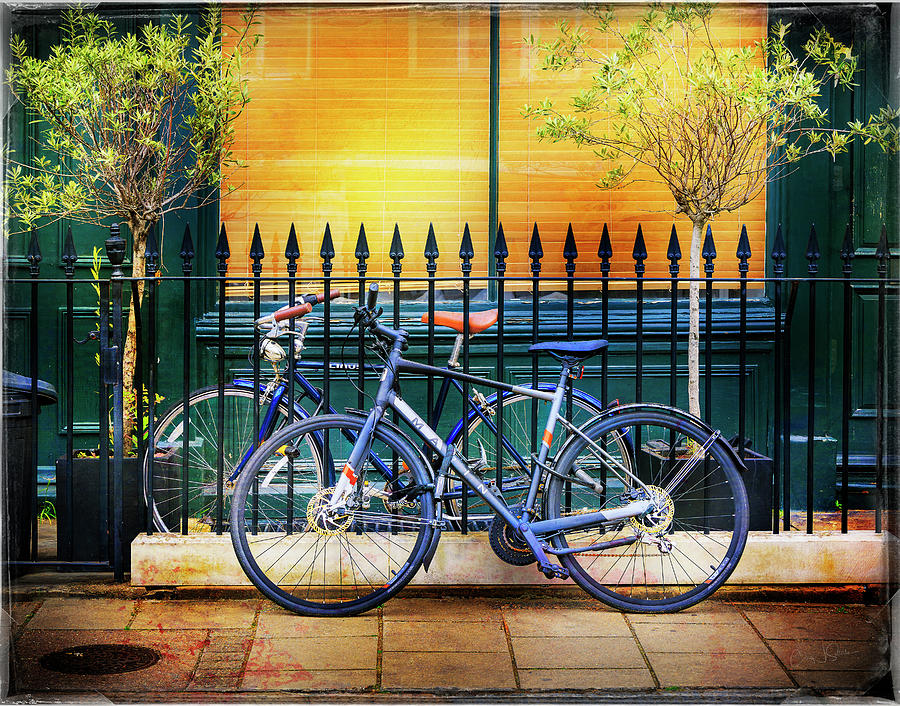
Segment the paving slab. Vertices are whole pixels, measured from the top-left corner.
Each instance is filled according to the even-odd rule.
[[[830,671],[834,670],[849,671],[886,671],[889,666],[887,644],[845,640],[805,640],[769,640],[768,644],[788,670]]]
[[[675,623],[667,622],[663,624],[643,623],[634,623],[633,629],[644,650],[648,652],[721,653],[766,653],[767,649],[764,643],[748,624],[728,623],[719,624],[705,623]]]
[[[744,614],[766,639],[808,639],[813,640],[841,638],[847,640],[872,641],[882,639],[887,633],[887,626],[882,612],[877,609],[866,610],[854,609],[839,613],[836,607],[792,608],[788,609],[745,610]]]
[[[40,607],[41,601],[13,601],[10,608],[10,627],[14,635],[17,634],[24,626],[29,617]]]
[[[799,670],[791,672],[800,687],[804,687],[818,690],[863,692],[867,690],[879,680],[884,672],[868,671]]]
[[[322,638],[267,638],[254,640],[246,667],[247,671],[307,670],[352,669],[375,669],[377,654],[377,637],[355,637],[344,639]]]
[[[207,637],[206,631],[192,630],[162,633],[154,630],[67,630],[26,630],[15,644],[17,663],[17,691],[111,691],[144,692],[163,688],[175,692],[185,690]],[[88,644],[116,644],[145,646],[160,652],[161,658],[155,665],[136,671],[110,675],[82,675],[64,674],[46,669],[38,662],[44,655],[58,650]]]
[[[297,690],[306,691],[339,691],[372,689],[376,683],[376,670],[309,670],[246,671],[240,689],[248,691]]]
[[[434,621],[401,621],[393,620],[384,622],[383,635],[383,650],[387,652],[509,652],[505,631],[499,621],[445,624]]]
[[[771,654],[754,654],[652,653],[648,652],[647,656],[661,687],[740,688],[791,687],[793,682]]]
[[[512,636],[610,636],[629,637],[631,634],[623,614],[609,610],[598,610],[589,605],[583,607],[551,606],[515,607],[504,607],[502,613]]]
[[[627,618],[632,624],[643,623],[661,624],[670,623],[746,623],[740,611],[735,605],[721,601],[708,600],[690,608],[674,613],[628,613]]]
[[[405,598],[401,596],[389,600],[382,608],[384,621],[405,620],[453,622],[491,621],[500,619],[500,602],[478,599],[440,597],[428,598]]]
[[[385,652],[382,673],[382,688],[387,690],[448,689],[508,690],[515,689],[515,680],[509,653],[458,653],[416,652],[392,653]]]
[[[25,628],[47,630],[51,629],[112,630],[124,629],[131,621],[137,601],[108,598],[48,598],[42,604]]]
[[[639,669],[627,669],[612,668],[608,669],[519,669],[518,673],[522,690],[574,690],[597,689],[651,689],[655,687],[655,683],[649,670],[645,668]]]
[[[373,615],[345,618],[312,618],[299,615],[280,608],[277,612],[264,610],[260,611],[256,633],[257,637],[348,637],[374,635],[378,635],[378,615]]]
[[[252,627],[260,600],[252,600],[216,600],[212,601],[190,600],[144,600],[140,602],[132,627],[136,629],[175,630],[205,628],[230,628],[235,629]]]
[[[645,662],[633,638],[612,637],[600,639],[595,637],[511,637],[512,646],[518,668],[645,668]]]

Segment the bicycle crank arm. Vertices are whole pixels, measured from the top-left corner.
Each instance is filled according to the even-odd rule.
[[[613,522],[645,514],[653,505],[648,501],[636,501],[623,506],[602,511],[569,515],[557,519],[536,521],[529,524],[531,528],[536,534],[549,534],[563,530],[568,530]]]
[[[544,546],[544,550],[548,553],[559,556],[573,554],[590,551],[600,551],[617,547],[630,545],[638,541],[638,536],[616,539],[584,547],[557,549],[550,546]]]

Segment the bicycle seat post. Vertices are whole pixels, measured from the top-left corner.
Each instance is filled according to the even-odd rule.
[[[458,333],[455,340],[454,345],[448,360],[447,365],[448,368],[453,369],[460,367],[459,358],[462,349],[464,338],[464,333]]]

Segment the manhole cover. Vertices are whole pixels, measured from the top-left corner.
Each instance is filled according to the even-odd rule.
[[[52,671],[70,674],[87,675],[118,674],[144,669],[157,663],[161,656],[157,651],[146,647],[117,644],[93,644],[72,647],[45,655],[40,660],[41,666]]]

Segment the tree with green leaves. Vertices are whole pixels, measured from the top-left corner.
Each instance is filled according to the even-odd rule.
[[[590,84],[573,97],[565,110],[558,110],[550,98],[522,108],[524,117],[539,121],[537,133],[541,140],[566,141],[592,149],[598,160],[598,188],[617,189],[639,178],[663,183],[674,197],[674,214],[682,214],[693,223],[690,250],[688,385],[690,412],[699,416],[699,281],[703,229],[719,214],[740,208],[761,193],[767,183],[790,173],[801,159],[820,152],[835,155],[845,151],[854,139],[876,144],[886,151],[898,150],[897,110],[886,107],[862,121],[835,128],[817,101],[825,84],[851,88],[858,66],[852,51],[821,28],[813,32],[797,57],[788,47],[790,25],[778,22],[768,37],[750,46],[725,48],[709,25],[715,8],[709,3],[649,6],[634,23],[623,27],[614,8],[588,7],[596,26],[590,29],[559,21],[555,39],[543,41],[532,36],[525,39],[541,57],[541,68],[555,73],[590,68]],[[598,49],[607,41],[621,48],[614,50]]]
[[[132,236],[132,277],[143,277],[147,234],[167,212],[203,206],[218,197],[217,190],[230,188],[228,178],[239,165],[232,152],[236,121],[249,100],[241,59],[255,47],[258,37],[252,33],[253,14],[245,15],[241,28],[222,28],[219,10],[205,11],[195,33],[186,17],[176,14],[167,21],[146,23],[137,34],[118,32],[110,21],[74,8],[63,13],[62,38],[45,60],[31,56],[24,40],[15,36],[11,42],[12,66],[8,73],[9,84],[26,109],[26,118],[37,121],[40,133],[34,159],[25,165],[11,156],[7,173],[8,214],[27,230],[63,219],[97,225],[124,220]],[[124,360],[126,394],[133,393],[136,329],[131,308]],[[134,423],[133,409],[126,420],[125,439],[130,441]],[[230,31],[226,48],[222,36]]]

